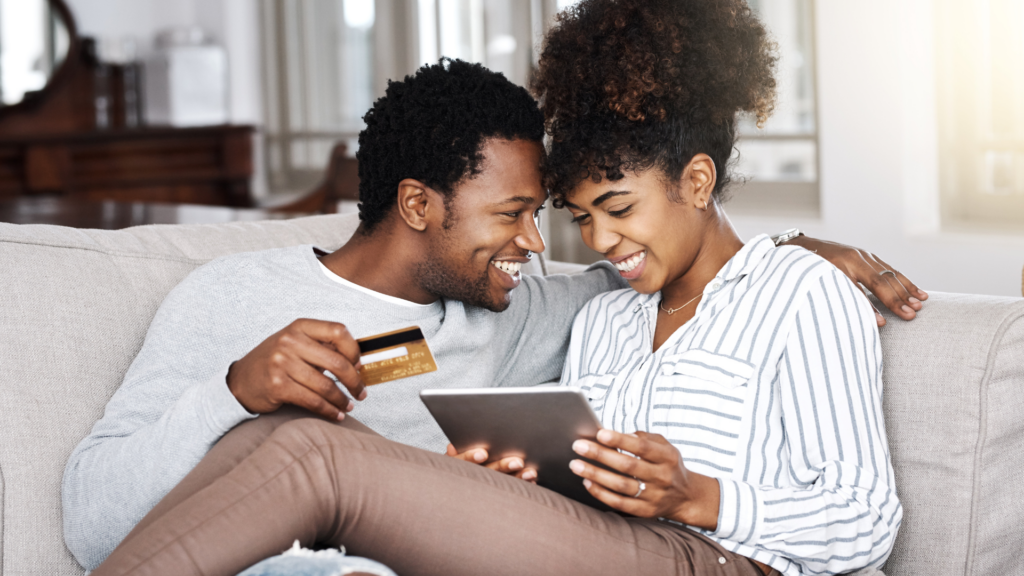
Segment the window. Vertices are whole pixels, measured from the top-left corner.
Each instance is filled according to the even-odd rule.
[[[306,0],[299,2],[280,0],[261,0],[261,10],[264,44],[265,119],[266,125],[265,139],[270,187],[274,191],[310,188],[320,179],[331,149],[337,141],[350,141],[350,154],[354,151],[355,139],[363,126],[362,117],[372,104],[374,96],[374,41],[376,22],[374,2],[363,0]]]
[[[936,4],[936,74],[938,87],[940,182],[943,224],[996,226],[1002,228],[1024,228],[1024,4],[1017,0],[938,0]]]
[[[762,130],[758,129],[753,118],[742,118],[739,124],[740,137],[734,157],[736,179],[728,206],[731,211],[744,212],[817,215],[819,211],[814,29],[813,24],[813,0],[749,0],[750,6],[758,15],[778,45],[780,57],[776,74],[777,88],[777,101],[774,113]]]

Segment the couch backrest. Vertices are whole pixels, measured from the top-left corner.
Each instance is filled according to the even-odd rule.
[[[353,215],[333,215],[282,221],[186,226],[149,226],[117,231],[79,230],[59,227],[0,224],[0,575],[77,575],[83,573],[62,542],[60,479],[69,453],[99,417],[141,345],[149,323],[165,294],[196,266],[228,253],[310,243],[331,251],[347,240],[358,222]],[[893,318],[882,332],[886,367],[886,418],[906,516],[888,571],[890,575],[1024,573],[1017,536],[1024,532],[1024,476],[1014,472],[1024,471],[1024,382],[1024,300],[934,293],[917,321],[906,323]],[[580,267],[560,265],[558,271],[575,271]]]
[[[884,366],[884,412],[899,494],[904,506],[904,521],[885,572],[890,576],[931,575],[1024,575],[1024,452],[1024,299],[933,293],[916,320],[905,323],[886,311],[887,326],[881,329]]]

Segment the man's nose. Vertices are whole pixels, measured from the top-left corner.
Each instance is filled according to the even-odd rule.
[[[536,253],[540,253],[544,251],[545,247],[545,243],[538,226],[539,219],[530,217],[525,219],[523,230],[515,237],[515,244],[521,248]]]

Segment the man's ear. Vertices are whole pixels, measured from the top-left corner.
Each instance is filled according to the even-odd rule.
[[[712,194],[717,181],[717,171],[713,160],[707,154],[699,153],[693,157],[683,171],[682,182],[684,189],[689,189],[691,193],[689,199],[695,207],[705,211],[712,202]]]
[[[420,181],[413,179],[404,179],[398,184],[397,203],[398,216],[411,228],[418,231],[425,231],[429,224],[439,216],[443,219],[443,200],[436,192]]]

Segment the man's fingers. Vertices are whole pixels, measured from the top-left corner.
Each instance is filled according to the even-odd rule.
[[[893,274],[880,272],[877,278],[866,284],[867,288],[891,311],[902,319],[907,320],[913,319],[916,315],[916,311],[910,306],[909,294]]]
[[[308,336],[319,342],[332,344],[335,350],[349,360],[352,365],[358,364],[361,353],[358,344],[348,331],[346,326],[341,323],[307,319],[297,321],[297,326]]]
[[[301,341],[302,345],[299,349],[299,356],[306,362],[323,370],[327,370],[334,374],[343,385],[349,390],[353,397],[359,400],[365,399],[365,385],[360,374],[348,359],[334,350],[307,336],[302,336]]]
[[[286,403],[301,407],[332,421],[339,421],[345,419],[345,413],[319,395],[310,390],[296,381],[293,386],[289,386],[284,398]]]
[[[876,319],[876,323],[879,328],[883,327],[886,323],[886,319],[882,316],[877,308],[868,296],[868,294],[864,287],[860,283],[855,283],[856,288],[861,291],[867,301],[872,308]]]
[[[896,278],[904,288],[908,294],[908,300],[912,308],[919,311],[922,307],[920,301],[928,299],[928,294],[917,286],[908,278],[904,274],[893,268],[887,263],[876,257],[879,263],[886,269],[893,270],[896,274]]]
[[[345,412],[350,411],[354,406],[350,399],[342,393],[334,381],[304,362],[298,361],[289,369],[289,376],[297,383],[303,386],[333,405],[338,409]]]

